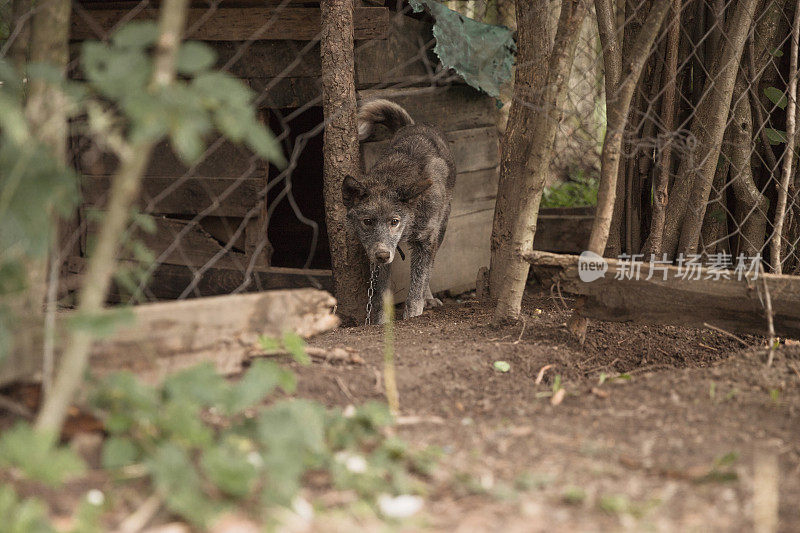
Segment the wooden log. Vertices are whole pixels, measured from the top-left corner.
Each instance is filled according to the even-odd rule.
[[[96,341],[91,351],[90,367],[94,376],[101,376],[115,371],[130,370],[147,382],[157,382],[169,374],[199,363],[210,360],[223,375],[241,371],[243,361],[260,351],[257,337],[264,335],[278,337],[290,330],[306,338],[337,327],[338,319],[332,312],[337,301],[328,293],[314,289],[298,289],[138,305],[132,308],[133,321],[120,327],[109,337]],[[41,359],[24,359],[13,351],[10,358],[0,369],[0,386],[17,381],[38,380],[41,367]],[[59,329],[63,331],[73,313],[63,313],[58,318]],[[31,326],[30,334],[41,339],[41,330]]]
[[[214,10],[206,8],[192,8],[188,10],[186,27],[192,29],[184,37],[188,39],[211,41],[237,41],[287,39],[306,41],[320,38],[320,8],[222,7]],[[106,39],[121,22],[131,19],[136,20],[155,20],[158,10],[150,6],[136,12],[126,9],[110,9],[76,10],[72,19],[70,40]],[[361,7],[354,10],[354,30],[355,40],[386,39],[389,23],[389,10],[382,7]]]
[[[255,267],[249,283],[245,285],[245,271],[238,269],[213,267],[204,272],[196,284],[196,288],[189,293],[187,297],[192,298],[222,295],[238,292],[246,293],[267,290],[303,288],[315,288],[329,291],[333,290],[331,270],[322,269],[301,269],[281,267]],[[146,297],[161,300],[178,300],[194,280],[196,268],[179,265],[161,264],[156,267],[144,289]],[[73,257],[67,261],[67,271],[76,279],[82,274],[85,266],[85,258]],[[108,302],[113,303],[128,302],[130,294],[114,283],[109,293]],[[123,267],[133,267],[139,265],[135,261],[121,260]]]
[[[650,263],[642,263],[639,279],[614,279],[623,266],[618,259],[606,259],[609,268],[604,277],[585,283],[579,279],[578,256],[533,251],[522,255],[533,266],[552,268],[562,291],[584,296],[586,301],[581,313],[584,317],[615,321],[634,321],[644,323],[666,324],[702,328],[705,322],[728,331],[766,335],[767,321],[759,294],[765,281],[771,296],[776,334],[800,339],[800,277],[760,273],[757,280],[740,280],[731,272],[731,279],[713,279],[714,273],[707,268],[699,269],[699,279],[682,279],[678,266],[656,267],[650,280]]]

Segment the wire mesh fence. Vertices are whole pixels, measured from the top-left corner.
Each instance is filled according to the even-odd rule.
[[[796,84],[795,4],[786,0],[685,0],[677,3],[659,32],[637,86],[626,125],[615,208],[606,255],[676,260],[679,255],[697,256],[705,263],[723,260],[733,271],[738,256],[762,257],[765,269],[800,274],[800,202],[793,144]],[[216,67],[239,78],[252,90],[259,117],[274,133],[289,164],[280,170],[246,148],[211,134],[199,160],[187,166],[166,142],[157,146],[145,175],[138,209],[151,218],[134,217],[111,299],[127,303],[299,286],[332,287],[322,188],[322,133],[325,126],[321,104],[319,2],[291,0],[211,0],[192,2],[185,37],[206,42],[216,53]],[[436,56],[432,16],[402,1],[361,1],[355,6],[355,80],[359,98],[387,97],[404,105],[416,120],[438,124],[447,134],[455,154],[459,177],[447,241],[453,254],[439,260],[449,272],[448,288],[469,288],[479,267],[487,265],[504,116],[512,95],[509,79],[496,99],[468,85]],[[604,54],[592,5],[580,31],[552,155],[544,206],[581,206],[594,201],[606,128],[606,104],[617,95],[605,95]],[[57,259],[62,265],[61,293],[67,296],[84,269],[117,162],[98,140],[86,134],[85,116],[71,123],[70,151],[73,165],[81,173],[82,204],[72,220],[62,227]],[[157,17],[158,1],[73,1],[69,74],[76,80],[85,76],[80,57],[82,43],[93,40],[107,41],[128,22]],[[616,1],[615,22],[624,60],[653,0]],[[445,2],[465,15],[515,28],[513,1]],[[363,146],[364,165],[371,166],[389,136],[380,132]],[[731,24],[748,3],[757,7],[742,41]],[[562,2],[552,0],[552,35]],[[660,204],[666,215],[663,227],[653,221]],[[13,26],[3,52],[8,54],[16,35]],[[663,235],[663,244],[651,242],[655,231]],[[666,199],[659,196],[660,183],[666,183]],[[537,107],[536,94],[523,104]],[[587,234],[573,237],[580,246]],[[713,168],[709,184],[704,171]]]
[[[191,297],[298,286],[331,287],[330,261],[322,187],[322,133],[325,125],[322,111],[319,2],[275,1],[263,2],[195,2],[190,9],[185,37],[206,42],[217,54],[216,67],[234,75],[250,87],[259,117],[273,132],[289,164],[282,169],[268,163],[248,149],[212,135],[202,155],[191,165],[184,164],[166,141],[156,147],[145,175],[139,210],[152,218],[146,223],[136,216],[120,258],[123,267],[116,277],[112,298],[128,302]],[[475,226],[474,215],[491,216],[491,205],[478,204],[473,191],[496,186],[497,144],[494,100],[466,86],[455,74],[441,66],[434,54],[431,20],[402,3],[358,2],[354,12],[355,31],[356,84],[361,98],[389,97],[404,104],[418,118],[439,124],[465,156],[460,171],[473,182],[457,200],[455,217]],[[62,289],[71,287],[69,277],[81,274],[108,193],[110,178],[119,164],[97,141],[84,133],[80,119],[72,125],[71,150],[75,166],[82,175],[83,203],[73,224],[63,232],[60,256],[67,274]],[[82,43],[91,40],[107,41],[128,22],[157,17],[158,2],[83,2],[73,3],[71,77],[84,77],[79,58]],[[371,164],[388,137],[380,132],[362,147],[366,162]]]

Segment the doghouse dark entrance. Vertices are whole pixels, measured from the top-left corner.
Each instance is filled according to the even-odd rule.
[[[326,227],[323,191],[323,134],[309,135],[324,121],[322,107],[311,107],[302,111],[292,108],[269,111],[269,126],[276,135],[282,136],[281,143],[288,161],[293,159],[294,168],[281,179],[281,171],[270,164],[269,175],[270,190],[267,197],[271,212],[268,224],[268,237],[273,249],[271,265],[276,267],[330,269],[331,259]],[[316,239],[314,235],[314,224],[317,230]]]

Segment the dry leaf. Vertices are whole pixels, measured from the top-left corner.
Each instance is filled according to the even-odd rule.
[[[555,392],[551,398],[551,405],[556,406],[560,404],[563,400],[566,394],[566,390],[564,388],[560,388],[559,390]]]
[[[547,370],[554,367],[556,365],[552,364],[549,364],[544,366],[540,369],[534,384],[539,384],[543,381],[544,374]]]

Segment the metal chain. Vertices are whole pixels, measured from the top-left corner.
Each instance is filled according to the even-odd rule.
[[[371,315],[373,304],[372,302],[374,293],[374,283],[377,277],[377,267],[372,267],[370,274],[370,281],[367,296],[366,312],[365,325],[371,325]]]

